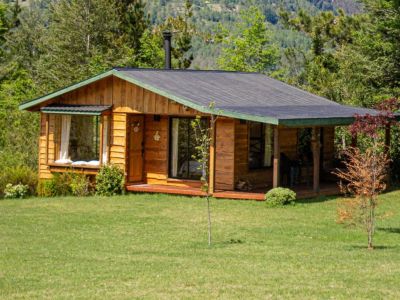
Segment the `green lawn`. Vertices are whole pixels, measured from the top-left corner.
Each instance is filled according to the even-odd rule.
[[[212,200],[214,246],[209,248],[207,244],[206,204],[204,199],[156,195],[132,195],[110,198],[64,198],[50,199],[0,200],[0,299],[30,298],[126,298],[198,298],[247,299],[251,298],[348,299],[362,298],[381,299],[400,299],[400,192],[393,192],[382,197],[381,213],[388,212],[389,217],[379,221],[375,239],[377,250],[366,251],[366,236],[362,231],[336,224],[336,209],[340,199],[302,203],[293,207],[270,209],[263,202],[218,200]]]

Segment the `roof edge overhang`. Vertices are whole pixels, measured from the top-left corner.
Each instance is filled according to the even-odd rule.
[[[51,114],[74,115],[82,115],[95,116],[99,116],[108,111],[112,109],[112,105],[67,105],[63,104],[59,105],[55,104],[53,105],[45,106],[39,109],[42,113]]]
[[[52,93],[50,93],[44,96],[40,97],[24,102],[19,105],[19,110],[27,110],[40,104],[47,101],[64,94],[97,81],[107,77],[113,75],[115,70],[110,70],[90,78],[71,85],[62,89],[56,91]]]
[[[213,109],[194,103],[189,100],[172,94],[168,92],[142,82],[134,78],[121,73],[118,69],[113,69],[82,81],[41,97],[25,102],[19,105],[19,110],[28,110],[36,106],[54,98],[107,77],[113,76],[131,83],[163,96],[176,102],[205,114],[214,115],[239,119],[264,123],[275,125],[279,125],[291,127],[300,126],[333,126],[348,125],[354,122],[354,117],[334,118],[320,118],[298,119],[280,119],[272,117],[253,115],[232,111],[217,108]]]
[[[332,118],[316,118],[294,119],[283,119],[279,120],[279,125],[281,125],[290,127],[303,126],[341,126],[350,125],[355,121],[355,117],[334,117]]]

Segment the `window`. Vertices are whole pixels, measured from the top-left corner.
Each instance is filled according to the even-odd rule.
[[[196,140],[194,135],[194,131],[191,125],[192,118],[171,118],[170,127],[170,153],[169,174],[171,178],[188,179],[199,180],[202,174],[197,161],[193,157],[196,153]],[[207,126],[206,120],[204,120],[204,126]]]
[[[61,120],[61,138],[59,158],[55,163],[59,163],[77,165],[100,165],[100,156],[102,153],[102,162],[106,164],[108,155],[107,151],[108,137],[108,116],[103,116],[103,142],[102,149],[100,149],[100,126],[101,116],[62,115]]]
[[[252,122],[249,125],[249,154],[248,159],[249,169],[259,169],[265,167],[272,167],[273,143],[273,129],[271,125],[264,124],[260,123]]]

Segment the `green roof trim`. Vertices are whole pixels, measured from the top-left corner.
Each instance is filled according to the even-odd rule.
[[[279,125],[292,126],[292,127],[297,126],[332,126],[349,125],[353,123],[355,119],[356,118],[350,117],[352,118],[325,118],[303,119],[284,119],[279,121]]]
[[[170,99],[180,104],[198,111],[202,113],[234,118],[276,125],[293,126],[307,126],[350,125],[354,120],[354,118],[324,118],[302,119],[281,119],[238,112],[232,110],[214,109],[194,103],[188,99],[181,97],[179,97],[166,91],[140,81],[132,77],[126,75],[116,69],[112,69],[98,75],[82,81],[41,97],[20,104],[19,109],[24,110],[34,107],[42,103],[69,92],[110,76],[114,76]],[[61,114],[66,112],[55,112],[42,108],[41,112],[50,113],[56,113]],[[87,112],[74,112],[74,114],[90,114]]]

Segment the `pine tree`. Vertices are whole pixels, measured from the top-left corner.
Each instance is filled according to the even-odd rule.
[[[219,67],[225,70],[256,72],[266,72],[271,70],[276,65],[278,57],[278,49],[271,41],[271,32],[267,27],[263,13],[257,7],[253,7],[240,13],[240,21],[235,24],[233,29],[222,27],[220,39],[222,47],[221,54],[218,60]]]
[[[120,31],[126,38],[126,42],[131,49],[137,54],[139,53],[141,46],[141,40],[144,33],[150,26],[150,17],[145,11],[145,5],[142,0],[123,0],[117,2],[118,11],[119,19],[121,20],[120,25]]]
[[[120,25],[116,4],[114,0],[61,0],[52,4],[50,8],[50,23],[46,39],[47,49],[46,55],[42,56],[39,64],[40,68],[39,73],[52,89],[70,84],[75,81],[81,80],[117,65],[126,65],[133,60],[133,53],[124,42],[124,36],[119,33]]]

